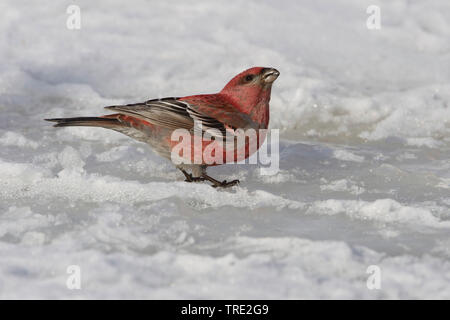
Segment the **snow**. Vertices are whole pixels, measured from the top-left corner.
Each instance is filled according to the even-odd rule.
[[[336,159],[344,161],[363,162],[365,157],[356,155],[346,150],[340,149],[342,150],[335,150],[333,154]]]
[[[357,200],[344,200],[328,199],[330,200],[320,201],[314,203],[311,210],[315,213],[320,212],[332,215],[332,214],[345,213],[350,217],[355,219],[370,220],[374,220],[378,222],[396,222],[416,224],[421,227],[428,226],[436,228],[450,228],[450,221],[443,221],[432,214],[431,210],[427,210],[423,208],[416,208],[402,205],[396,201],[391,199],[378,199],[372,202]]]
[[[251,299],[348,298],[363,299],[450,298],[450,54],[450,5],[448,1],[326,0],[158,2],[139,0],[125,6],[119,1],[76,1],[81,9],[81,30],[66,29],[67,8],[72,2],[30,2],[6,0],[1,2],[0,80],[0,298],[144,298],[175,299],[198,298]],[[150,98],[218,92],[231,77],[250,66],[273,66],[282,73],[273,86],[270,128],[280,129],[280,171],[274,175],[262,175],[257,165],[227,165],[210,169],[210,174],[221,179],[241,179],[240,187],[219,191],[203,183],[188,184],[168,162],[151,152],[149,147],[115,132],[93,128],[52,128],[43,118],[103,114],[102,106],[143,101]],[[381,30],[366,29],[367,7],[375,4],[381,7]],[[381,267],[381,289],[369,290],[366,285],[369,265]],[[81,266],[81,290],[67,289],[68,266]]]

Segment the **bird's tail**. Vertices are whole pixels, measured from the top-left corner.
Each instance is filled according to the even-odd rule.
[[[110,128],[119,126],[122,124],[118,120],[113,118],[93,117],[76,117],[72,118],[62,118],[44,119],[44,120],[57,123],[53,126],[56,127],[79,126],[88,126],[97,127]]]

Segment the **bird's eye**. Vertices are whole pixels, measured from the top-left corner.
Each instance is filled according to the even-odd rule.
[[[254,76],[252,75],[248,75],[245,77],[245,81],[248,82],[252,81],[254,78]]]

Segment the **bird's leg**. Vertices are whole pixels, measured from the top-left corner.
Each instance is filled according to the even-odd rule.
[[[179,169],[184,175],[186,179],[185,178],[185,182],[194,182],[205,181],[205,178],[201,177],[193,177],[192,174],[187,173],[184,169]]]
[[[229,182],[228,182],[225,180],[221,182],[209,176],[205,173],[203,173],[202,176],[204,179],[209,181],[213,183],[212,187],[216,188],[217,187],[222,187],[224,188],[231,187],[239,183],[241,181],[237,180],[233,180]]]

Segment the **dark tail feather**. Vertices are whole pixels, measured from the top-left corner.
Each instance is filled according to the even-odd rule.
[[[119,126],[122,124],[117,119],[97,117],[75,117],[73,118],[64,118],[44,119],[44,120],[57,123],[53,126],[56,127],[79,126],[87,126],[100,127],[109,128]]]

